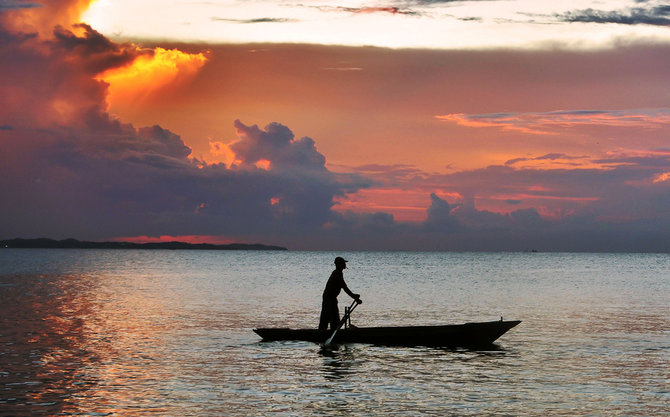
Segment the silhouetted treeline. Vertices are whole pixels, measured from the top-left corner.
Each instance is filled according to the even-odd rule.
[[[97,242],[81,241],[74,239],[57,240],[45,238],[33,239],[18,239],[4,240],[0,240],[0,248],[57,248],[90,249],[177,249],[200,250],[287,250],[287,248],[276,246],[260,244],[249,244],[235,243],[219,245],[215,244],[203,243],[194,244],[176,241],[168,242],[135,243],[129,242]]]

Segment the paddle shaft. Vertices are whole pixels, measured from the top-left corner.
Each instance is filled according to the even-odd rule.
[[[350,317],[351,313],[359,303],[357,299],[355,299],[352,303],[352,304],[347,310],[344,316],[340,322],[337,328],[335,329],[330,337],[325,343],[326,346],[330,344],[334,338],[337,332],[346,322],[349,317]]]

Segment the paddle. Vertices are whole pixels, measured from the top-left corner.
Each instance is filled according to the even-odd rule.
[[[325,343],[324,346],[326,346],[330,345],[336,334],[339,329],[346,323],[352,312],[358,304],[359,304],[363,303],[358,300],[360,299],[355,299],[352,303],[352,304],[347,310],[344,316],[340,322],[337,328],[335,329],[330,337]]]

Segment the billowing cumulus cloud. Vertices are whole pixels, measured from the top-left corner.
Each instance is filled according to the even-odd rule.
[[[235,126],[240,140],[233,143],[230,148],[240,160],[242,164],[255,164],[262,160],[269,161],[272,169],[281,170],[300,170],[304,169],[316,172],[325,172],[325,157],[316,150],[314,139],[307,137],[296,140],[290,129],[278,123],[273,123],[267,126],[265,130],[260,130],[257,125],[247,126],[237,120]]]

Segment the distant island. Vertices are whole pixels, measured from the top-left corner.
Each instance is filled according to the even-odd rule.
[[[287,250],[287,248],[276,246],[260,244],[251,244],[235,243],[218,245],[220,244],[199,243],[195,244],[175,241],[167,242],[136,243],[130,242],[97,242],[81,241],[74,239],[57,240],[45,238],[31,239],[25,239],[18,238],[9,240],[0,240],[0,248],[45,248],[68,249],[144,249],[197,250]]]

